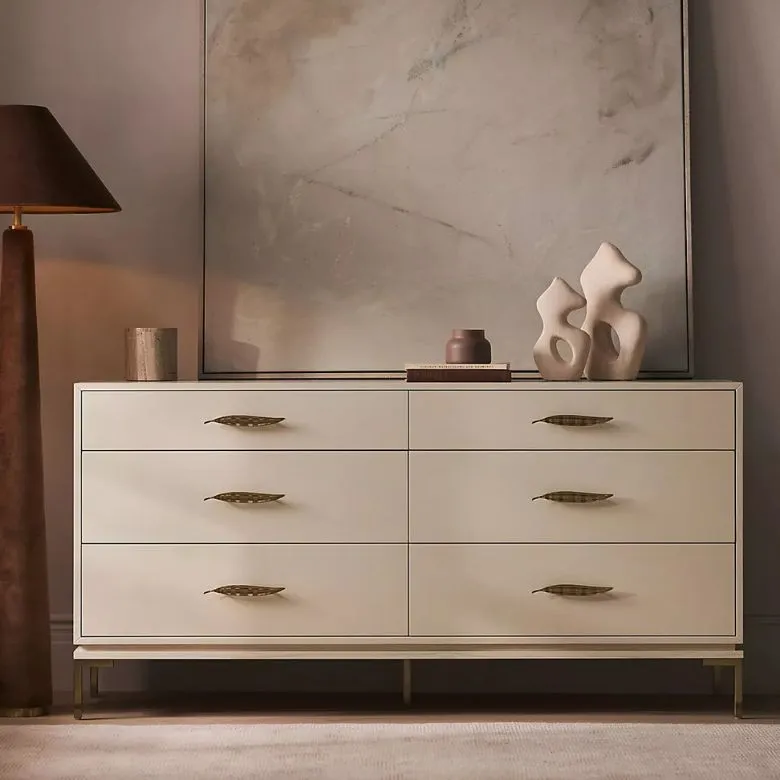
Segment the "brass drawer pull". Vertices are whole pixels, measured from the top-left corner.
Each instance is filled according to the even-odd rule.
[[[286,496],[283,494],[263,493],[247,492],[226,492],[204,498],[204,501],[215,500],[235,504],[258,504],[278,501]]]
[[[215,423],[228,426],[240,428],[251,428],[266,427],[278,424],[284,421],[285,417],[267,417],[243,415],[228,415],[205,421],[204,424]]]
[[[573,491],[556,491],[534,497],[531,501],[544,500],[560,503],[583,504],[607,501],[615,495],[611,493],[593,493]]]
[[[532,591],[532,593],[543,592],[563,596],[583,597],[606,594],[614,589],[610,586],[593,586],[573,584],[558,584],[549,586]]]
[[[605,424],[613,420],[613,417],[582,416],[580,415],[554,415],[533,421],[531,424],[542,423],[559,426],[572,427],[591,427]]]
[[[277,594],[285,590],[285,587],[258,586],[250,585],[227,585],[205,591],[204,594],[215,593],[236,597],[254,597],[267,596]]]

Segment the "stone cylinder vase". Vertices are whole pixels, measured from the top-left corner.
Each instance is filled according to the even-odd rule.
[[[175,381],[177,377],[177,328],[127,328],[125,335],[125,378],[129,381]]]

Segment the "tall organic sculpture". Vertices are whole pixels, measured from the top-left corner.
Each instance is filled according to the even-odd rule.
[[[580,278],[581,286],[587,302],[586,316],[581,329],[590,335],[590,350],[585,369],[586,378],[594,380],[629,380],[637,377],[644,354],[647,334],[646,320],[638,313],[624,308],[620,298],[627,287],[637,285],[642,279],[642,273],[611,243],[602,243],[598,251],[583,271]],[[617,337],[617,347],[614,342],[613,335]]]
[[[568,322],[568,315],[586,305],[586,300],[568,285],[561,277],[556,277],[537,301],[537,309],[543,322],[543,330],[533,349],[534,360],[542,377],[549,380],[576,380],[581,378],[587,361],[590,344],[590,336]],[[560,354],[556,345],[563,340],[569,345],[572,355],[568,362]]]

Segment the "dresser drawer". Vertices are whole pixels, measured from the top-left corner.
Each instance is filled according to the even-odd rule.
[[[81,453],[81,540],[88,543],[103,542],[406,542],[408,536],[407,515],[407,454],[394,451],[346,452],[342,451],[260,452],[89,451]],[[246,504],[207,498],[238,491],[265,494],[268,499],[281,495],[282,499]]]
[[[403,545],[86,545],[82,546],[81,595],[82,634],[86,637],[179,637],[346,636],[405,635],[407,631],[407,548]],[[240,597],[205,592],[224,585],[283,586],[285,591],[272,596]]]
[[[733,452],[637,451],[614,452],[496,451],[417,451],[409,454],[409,529],[411,542],[735,542],[735,456]],[[581,503],[561,503],[562,498],[599,499],[606,494],[613,494],[610,499]],[[564,492],[580,493],[576,496],[549,495]]]
[[[410,395],[410,449],[544,449],[563,450],[618,449],[698,449],[729,450],[735,448],[735,392],[727,390],[543,390],[508,389],[504,390],[411,390]],[[605,423],[580,426],[563,425],[539,421],[560,416],[586,418],[613,418]]]
[[[410,629],[413,636],[451,636],[585,638],[655,637],[678,641],[686,637],[735,637],[735,553],[733,545],[412,545],[410,552]],[[614,587],[610,593],[600,596],[560,596],[531,591],[560,583]]]
[[[302,450],[406,449],[407,445],[406,393],[393,391],[263,390],[226,390],[171,390],[85,391],[81,393],[81,448],[87,450]],[[239,428],[211,420],[237,416],[284,418],[282,422],[261,427]]]

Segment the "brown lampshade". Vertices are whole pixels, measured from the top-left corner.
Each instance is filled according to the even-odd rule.
[[[11,213],[20,206],[26,214],[88,213],[118,212],[122,209],[48,109],[42,106],[24,105],[0,105],[0,213]]]

